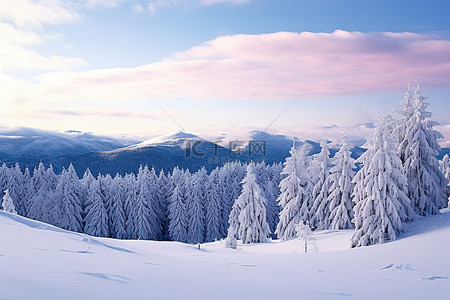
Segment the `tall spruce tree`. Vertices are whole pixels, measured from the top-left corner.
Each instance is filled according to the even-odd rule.
[[[281,208],[278,225],[276,231],[277,236],[285,240],[296,236],[296,231],[295,226],[301,222],[305,222],[309,220],[309,204],[311,201],[311,184],[307,170],[305,148],[297,149],[293,146],[290,151],[291,156],[286,159],[282,173],[285,177],[280,181],[280,194],[277,200]]]
[[[353,227],[352,221],[353,217],[353,212],[352,193],[354,185],[352,181],[355,175],[353,170],[356,167],[349,148],[345,135],[342,139],[342,143],[340,149],[335,155],[333,159],[334,166],[330,170],[330,175],[331,185],[328,198],[330,214],[330,229],[348,229]]]
[[[256,177],[254,173],[254,164],[252,163],[247,166],[247,173],[243,181],[242,193],[241,194],[236,201],[236,205],[240,206],[239,223],[239,228],[238,235],[244,244],[251,243],[259,243],[268,241],[268,238],[270,234],[270,229],[266,219],[266,208],[265,203],[266,201],[262,195],[261,189],[256,182]]]
[[[444,137],[432,127],[438,124],[433,121],[427,120],[433,115],[426,110],[429,105],[421,94],[418,84],[415,88],[410,86],[408,91],[405,95],[402,109],[398,111],[403,117],[399,120],[399,124],[396,130],[398,132],[399,142],[398,152],[403,165],[408,184],[408,195],[416,212],[421,215],[434,214],[438,214],[440,209],[447,206],[447,199],[445,192],[447,181],[439,169],[438,161],[436,157],[439,153],[440,147],[437,140]]]
[[[352,247],[371,245],[396,239],[396,234],[403,231],[405,221],[411,217],[412,209],[406,194],[407,190],[406,178],[404,176],[401,162],[397,154],[396,142],[389,128],[389,123],[391,120],[387,117],[383,117],[381,121],[377,123],[375,131],[368,141],[368,151],[363,154],[358,161],[362,163],[363,165],[354,178],[355,187],[353,195],[355,204],[355,232],[352,237]]]
[[[313,203],[311,211],[311,220],[310,225],[318,229],[328,229],[331,223],[330,216],[330,203],[328,198],[329,194],[329,190],[331,186],[330,173],[330,168],[331,164],[330,159],[330,154],[328,142],[325,138],[320,144],[321,148],[321,152],[315,157],[315,164],[319,166],[317,180],[314,186],[313,191],[312,197],[314,202]]]
[[[108,217],[101,192],[100,184],[99,180],[94,180],[91,184],[88,191],[87,196],[88,202],[89,204],[86,208],[86,214],[84,232],[89,235],[103,237],[109,237],[109,230]]]

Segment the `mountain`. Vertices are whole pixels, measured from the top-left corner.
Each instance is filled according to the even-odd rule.
[[[158,173],[161,169],[170,171],[176,166],[194,171],[204,167],[209,171],[229,160],[237,160],[238,156],[227,149],[221,146],[203,139],[193,134],[181,132],[173,134],[155,138],[133,145],[109,151],[96,152],[92,152],[80,155],[68,155],[57,158],[53,162],[54,166],[58,169],[72,163],[79,174],[87,168],[94,174],[100,173],[104,174],[108,173],[113,175],[117,173],[123,174],[137,171],[141,165],[147,165],[154,168]]]
[[[122,174],[136,172],[140,165],[148,165],[158,170],[170,171],[176,166],[194,171],[203,167],[210,171],[228,161],[264,161],[269,164],[284,162],[293,144],[300,146],[306,143],[310,145],[310,156],[319,153],[321,148],[319,142],[278,134],[272,134],[262,131],[252,131],[245,133],[245,138],[237,139],[231,135],[223,134],[211,141],[194,134],[179,131],[173,134],[162,136],[139,142],[94,135],[77,131],[70,131],[63,133],[46,131],[27,128],[21,128],[13,130],[0,130],[0,161],[10,164],[18,163],[23,167],[33,168],[41,161],[47,166],[51,164],[58,173],[72,162],[80,177],[88,167],[93,174]],[[353,158],[358,158],[366,149],[354,145],[351,149]],[[330,150],[332,156],[338,151],[338,145],[331,145]],[[450,150],[444,148],[441,152],[439,159]]]
[[[67,231],[50,225],[0,211],[1,244],[0,249],[0,298],[7,299],[238,299],[449,299],[450,261],[447,256],[450,251],[450,210],[445,208],[440,215],[421,217],[414,221],[406,224],[406,232],[398,236],[397,240],[383,244],[351,249],[349,243],[354,230],[334,230],[314,231],[313,236],[319,252],[304,254],[304,242],[299,238],[286,241],[277,240],[266,243],[244,244],[238,243],[238,250],[225,248],[223,240],[197,246],[175,242],[162,242],[143,240],[120,240],[94,237],[84,234]]]
[[[13,129],[0,129],[0,152],[3,157],[16,157],[27,156],[43,158],[74,154],[83,154],[88,152],[113,150],[126,145],[124,141],[104,136],[96,136],[92,134],[73,130],[70,130],[62,133],[29,128],[17,128]]]

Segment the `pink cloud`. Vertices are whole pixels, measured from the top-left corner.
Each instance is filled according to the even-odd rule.
[[[68,98],[73,93],[96,95],[96,99],[125,97],[129,98],[144,97],[143,86],[155,97],[175,97],[184,96],[205,99],[290,99],[301,93],[305,96],[327,96],[396,89],[403,89],[408,81],[418,80],[422,85],[445,87],[450,85],[450,41],[436,38],[435,36],[410,33],[372,33],[350,32],[338,30],[332,33],[316,33],[306,32],[300,33],[284,32],[256,35],[241,35],[223,36],[169,57],[161,61],[136,68],[106,69],[77,73],[48,73],[37,78],[42,83],[39,89],[50,91],[63,91]]]

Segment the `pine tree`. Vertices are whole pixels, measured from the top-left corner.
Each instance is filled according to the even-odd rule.
[[[82,206],[83,214],[83,218],[85,218],[85,214],[83,213],[86,211],[86,207],[91,203],[88,203],[87,196],[89,190],[92,183],[95,179],[91,172],[90,172],[89,168],[87,169],[86,169],[84,174],[83,177],[80,182],[81,186],[81,190],[80,194]]]
[[[403,174],[401,162],[397,154],[395,139],[389,129],[390,118],[384,117],[376,126],[374,134],[369,138],[368,143],[369,148],[367,152],[362,155],[358,161],[362,162],[363,166],[354,179],[355,186],[353,195],[355,204],[355,216],[354,218],[356,230],[352,238],[352,247],[371,245],[396,239],[396,234],[403,231],[404,226],[403,222],[407,220],[410,216],[412,211],[409,200],[406,195],[407,191],[406,179]]]
[[[157,192],[158,201],[160,205],[160,209],[162,213],[161,217],[162,219],[161,223],[162,227],[162,240],[168,240],[169,238],[168,225],[169,227],[168,216],[168,209],[170,194],[170,189],[168,177],[165,175],[164,170],[161,169],[157,182],[158,187]]]
[[[2,209],[6,212],[10,213],[17,214],[13,201],[9,194],[9,192],[7,189],[4,193],[2,204]]]
[[[309,175],[307,170],[305,148],[298,150],[293,146],[290,152],[291,156],[286,159],[282,173],[285,177],[280,181],[280,194],[277,200],[281,208],[279,220],[276,231],[277,236],[285,240],[296,236],[295,226],[301,222],[305,222],[309,220],[309,204],[311,201],[311,183],[309,179]]]
[[[100,184],[98,180],[92,182],[88,191],[87,197],[89,205],[86,209],[86,214],[84,232],[89,235],[103,237],[109,237],[109,230],[108,217],[101,192]]]
[[[22,216],[26,216],[26,199],[24,199],[24,194],[25,194],[24,190],[25,184],[24,174],[22,172],[18,163],[16,163],[15,167],[10,169],[9,174],[7,187],[9,195],[13,201],[16,210],[18,214]]]
[[[332,183],[330,188],[328,197],[330,214],[330,229],[348,229],[353,227],[351,221],[353,217],[352,191],[354,186],[352,182],[354,175],[354,171],[355,167],[354,160],[351,156],[351,152],[347,143],[347,139],[344,135],[342,139],[342,144],[339,150],[335,155],[333,161],[334,165],[330,170],[330,179]]]
[[[222,227],[221,208],[221,204],[219,192],[217,187],[220,183],[218,177],[218,171],[217,167],[210,175],[207,184],[207,203],[205,206],[206,213],[205,224],[205,241],[210,242],[222,238],[223,234],[220,230]],[[237,216],[236,221],[237,223]]]
[[[188,204],[188,235],[187,242],[193,244],[201,243],[204,242],[205,236],[205,211],[204,206],[206,202],[207,192],[205,186],[208,181],[207,172],[204,167],[196,173],[192,175],[192,183],[191,181],[192,188],[190,192],[191,198],[190,202]]]
[[[266,220],[266,215],[265,200],[261,193],[261,189],[256,182],[256,177],[254,173],[254,166],[252,162],[247,168],[247,174],[243,181],[242,193],[241,194],[236,201],[236,203],[241,209],[239,216],[239,230],[238,235],[244,244],[266,242],[270,234],[270,230]]]
[[[134,222],[136,213],[136,202],[138,191],[138,184],[135,175],[132,173],[125,176],[126,197],[125,204],[125,211],[126,220],[125,224],[126,234],[127,238],[132,239],[136,239],[137,237],[135,233],[135,226]]]
[[[125,199],[126,195],[125,193],[126,189],[124,185],[125,184],[123,179],[118,173],[113,180],[112,197],[112,204],[110,220],[112,220],[110,227],[110,231],[111,237],[121,239],[125,239],[127,236],[126,228],[125,203]]]
[[[151,173],[147,166],[140,168],[138,176],[139,190],[136,201],[134,220],[133,222],[135,227],[135,234],[138,239],[147,239],[156,240],[160,237],[162,230],[154,205],[156,196],[155,184],[152,180]]]
[[[312,197],[314,202],[313,203],[311,211],[311,225],[318,229],[328,229],[331,223],[330,216],[330,203],[328,199],[331,184],[330,177],[330,167],[331,163],[329,158],[330,154],[329,150],[328,141],[324,139],[320,144],[321,148],[321,152],[315,157],[315,164],[319,166],[317,180],[314,186],[313,191]]]
[[[70,165],[68,169],[63,171],[60,177],[59,182],[56,188],[54,195],[55,198],[60,200],[56,208],[55,220],[57,225],[62,228],[65,229],[78,232],[83,232],[83,224],[81,202],[78,194],[80,190],[79,181],[78,177],[72,165]]]
[[[236,233],[235,229],[231,226],[228,228],[228,232],[226,240],[226,247],[228,248],[235,249],[237,248],[237,244]]]
[[[440,169],[441,171],[444,175],[448,182],[446,192],[449,201],[448,204],[449,208],[450,206],[450,168],[449,155],[447,154],[445,154],[442,160],[441,162],[440,160]]]
[[[180,170],[174,169],[173,175],[174,183],[174,188],[171,195],[170,199],[169,210],[169,232],[171,240],[182,242],[186,242],[187,240],[188,215],[186,202],[187,194],[189,190],[186,185],[186,180],[187,174]]]
[[[446,207],[447,203],[447,199],[445,192],[447,182],[443,174],[439,170],[438,161],[436,157],[441,149],[437,140],[444,137],[432,127],[438,124],[432,121],[427,120],[432,114],[426,110],[429,104],[425,102],[426,98],[422,96],[418,85],[415,87],[410,87],[403,102],[403,108],[399,111],[403,116],[400,120],[397,128],[399,139],[399,145],[398,152],[403,165],[408,184],[408,195],[416,212],[421,215],[434,214],[438,214],[440,208]]]

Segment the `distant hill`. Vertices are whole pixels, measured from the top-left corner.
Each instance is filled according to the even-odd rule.
[[[320,143],[279,134],[275,135],[262,131],[252,131],[248,133],[245,141],[237,141],[230,136],[222,135],[214,141],[209,141],[191,133],[179,132],[154,138],[144,141],[132,141],[124,139],[118,139],[74,131],[62,133],[26,128],[20,128],[14,130],[0,131],[0,161],[10,165],[17,162],[23,167],[33,168],[41,161],[47,166],[51,164],[58,173],[72,162],[80,177],[88,167],[93,174],[122,174],[136,172],[140,165],[149,165],[158,171],[162,169],[171,171],[175,166],[195,171],[203,167],[210,171],[228,161],[264,161],[269,164],[284,162],[294,142],[297,147],[307,142],[311,147],[310,155],[320,152]],[[354,145],[351,149],[353,158],[358,158],[366,149]],[[338,146],[331,146],[330,152],[332,156],[337,152]],[[450,153],[450,149],[444,148],[441,152],[439,159],[446,153]],[[218,141],[223,141],[219,146]]]

